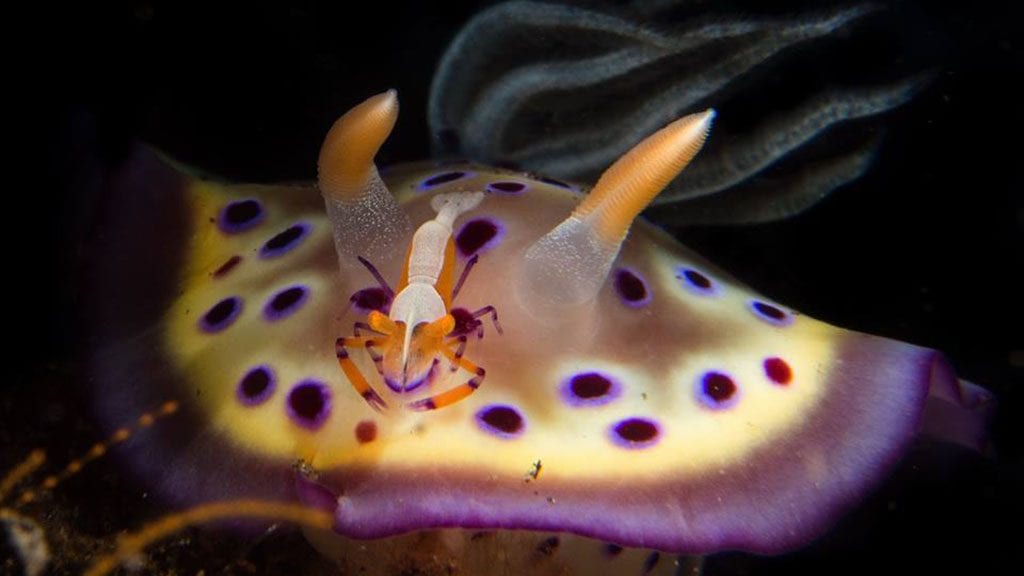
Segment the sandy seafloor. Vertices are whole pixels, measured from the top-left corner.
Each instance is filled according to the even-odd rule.
[[[795,220],[745,228],[709,227],[679,231],[680,239],[764,293],[805,313],[835,324],[945,350],[960,375],[994,390],[999,402],[989,457],[926,443],[917,445],[878,490],[827,534],[804,550],[772,558],[725,552],[709,558],[706,574],[902,573],[939,574],[1010,574],[1018,541],[1007,528],[1020,520],[1023,484],[1019,438],[1024,337],[1021,278],[1024,219],[1020,170],[1021,90],[1011,85],[1024,81],[1019,13],[998,2],[893,2],[887,28],[903,38],[890,65],[915,61],[938,69],[938,77],[912,103],[884,117],[884,143],[872,172]],[[78,281],[91,255],[84,252],[75,166],[85,149],[110,159],[135,139],[149,142],[185,162],[231,179],[267,182],[312,178],[320,139],[335,116],[366,96],[396,86],[402,99],[402,118],[382,154],[383,163],[420,159],[430,153],[423,111],[434,64],[452,34],[478,6],[451,5],[443,9],[372,3],[369,16],[353,17],[341,6],[280,2],[207,6],[200,3],[127,2],[106,10],[69,12],[59,6],[25,18],[39,43],[60,41],[70,47],[56,56],[30,44],[19,53],[8,90],[18,102],[8,108],[11,140],[19,149],[7,166],[15,177],[5,193],[6,298],[6,374],[0,380],[0,471],[9,468],[35,447],[45,448],[54,466],[80,454],[103,435],[104,426],[92,418],[80,319],[83,302]],[[97,553],[110,549],[113,536],[158,516],[167,509],[113,457],[97,462],[44,499],[20,511],[45,527],[54,556],[49,574],[76,574]],[[141,574],[335,574],[294,529],[283,527],[263,537],[190,529],[150,549]],[[19,574],[21,569],[6,544],[0,546],[0,574]],[[721,13],[752,11],[750,4],[716,3]],[[423,566],[410,566],[406,574],[434,574]],[[801,7],[793,1],[777,10]]]

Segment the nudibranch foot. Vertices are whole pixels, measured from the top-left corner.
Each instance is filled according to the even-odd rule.
[[[608,575],[649,576],[700,576],[702,558],[640,549],[630,549],[558,532],[487,530],[469,530],[450,528],[408,534],[373,540],[350,539],[322,530],[304,529],[307,538],[322,555],[334,561],[344,574],[358,574],[368,576],[393,576],[397,574],[435,575],[464,574],[478,576],[585,576]]]
[[[334,530],[326,530],[304,525],[303,530],[308,541],[324,556],[333,560],[345,574],[355,573],[373,576],[391,576],[411,570],[418,574],[465,574],[493,576],[590,576],[602,574],[657,576],[698,576],[703,558],[643,548],[631,548],[555,530],[505,530],[498,528],[441,527],[370,539],[346,536]],[[296,478],[298,498],[309,508],[333,514],[340,499],[331,490],[299,473]]]

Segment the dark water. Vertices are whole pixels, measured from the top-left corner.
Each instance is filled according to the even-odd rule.
[[[807,550],[771,559],[729,553],[711,558],[708,574],[877,573],[1009,573],[1017,542],[1005,522],[1020,521],[1022,489],[1020,431],[1024,327],[1021,301],[1024,236],[1024,182],[1019,174],[1022,90],[1012,84],[1024,81],[1019,9],[998,3],[892,2],[890,12],[869,32],[881,34],[879,66],[936,68],[938,78],[911,103],[884,117],[885,138],[876,164],[868,175],[795,220],[745,228],[710,227],[682,231],[679,238],[766,294],[831,323],[944,350],[961,376],[994,390],[1001,405],[993,426],[993,458],[983,459],[951,449],[917,448],[873,497]],[[146,141],[189,164],[234,180],[276,181],[312,179],[321,138],[336,116],[366,96],[394,86],[402,99],[402,117],[378,161],[383,164],[426,157],[430,152],[424,112],[433,65],[454,33],[479,6],[459,3],[438,7],[366,4],[357,18],[340,3],[237,3],[214,7],[192,2],[127,2],[112,8],[36,15],[35,44],[26,45],[9,89],[18,102],[7,109],[13,138],[28,162],[9,165],[20,185],[8,187],[6,311],[10,336],[0,412],[0,467],[6,468],[33,447],[44,446],[56,460],[85,450],[101,433],[81,407],[88,392],[83,372],[78,275],[91,259],[76,235],[86,231],[78,159],[90,151],[114,163],[134,138]],[[50,505],[55,520],[96,539],[136,525],[158,508],[115,465],[104,463]],[[300,538],[287,536],[230,553],[232,546],[189,541],[165,554],[211,570],[251,553],[257,570],[269,570],[262,547],[295,552],[305,570],[322,569]],[[757,3],[718,3],[715,12],[751,12]],[[855,62],[862,55],[852,48],[836,54],[836,66]],[[796,85],[764,93],[764,98],[786,98]],[[55,42],[67,47],[58,55],[46,56],[43,46]],[[729,98],[763,98],[733,93]]]

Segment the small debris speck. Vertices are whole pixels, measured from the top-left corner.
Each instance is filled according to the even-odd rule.
[[[542,464],[540,459],[539,459],[532,463],[531,468],[525,475],[524,482],[529,482],[532,480],[537,480],[539,476],[542,469]]]

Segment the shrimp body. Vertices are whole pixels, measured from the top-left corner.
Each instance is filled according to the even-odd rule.
[[[410,245],[402,277],[388,314],[371,310],[366,323],[357,322],[354,326],[354,337],[337,339],[336,350],[340,366],[356,389],[373,408],[383,410],[387,405],[382,396],[374,390],[349,357],[349,348],[362,345],[369,352],[384,383],[395,393],[409,393],[435,380],[442,359],[448,360],[453,372],[462,369],[472,374],[468,381],[449,390],[406,404],[413,410],[437,409],[466,397],[478,388],[486,372],[462,356],[468,336],[457,332],[451,304],[457,289],[452,283],[455,258],[452,225],[458,216],[476,207],[484,198],[483,192],[437,195],[430,203],[438,215],[417,228]],[[364,260],[374,275],[379,276],[374,268]],[[364,337],[362,329],[375,334]],[[487,313],[493,313],[493,308],[488,307]]]

